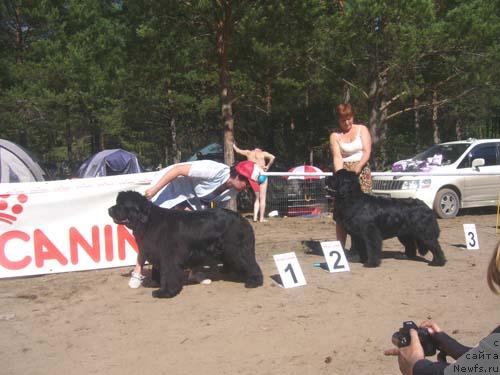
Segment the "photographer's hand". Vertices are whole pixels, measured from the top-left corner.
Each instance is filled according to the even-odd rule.
[[[431,321],[425,321],[420,324],[420,328],[426,328],[440,351],[445,354],[450,356],[456,360],[463,355],[472,348],[464,345],[460,343],[455,339],[451,337],[441,330],[439,326],[435,323]]]
[[[439,326],[435,323],[431,321],[425,321],[420,324],[421,329],[422,328],[427,328],[428,331],[430,335],[433,335],[442,331]]]
[[[413,368],[415,364],[418,360],[424,359],[424,351],[421,344],[419,340],[417,331],[413,329],[410,330],[411,341],[409,346],[400,348],[393,348],[385,350],[384,354],[388,356],[398,356],[398,361],[400,370],[403,375],[413,375]]]

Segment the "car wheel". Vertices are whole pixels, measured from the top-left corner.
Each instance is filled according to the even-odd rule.
[[[439,217],[444,219],[448,218],[452,218],[456,216],[460,208],[460,199],[458,195],[454,190],[445,188],[440,190],[436,195],[434,202],[434,210]]]

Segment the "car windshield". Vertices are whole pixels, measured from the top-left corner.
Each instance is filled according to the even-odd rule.
[[[426,161],[433,158],[437,156],[442,156],[441,165],[448,165],[454,163],[465,151],[471,144],[465,143],[458,143],[456,144],[441,144],[435,145],[426,150],[418,154],[412,159],[418,161]]]

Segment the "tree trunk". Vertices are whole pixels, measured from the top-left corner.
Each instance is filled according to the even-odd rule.
[[[230,76],[228,62],[228,53],[230,30],[232,19],[232,0],[221,0],[216,2],[221,10],[221,18],[216,20],[217,24],[216,42],[219,66],[220,95],[222,122],[224,133],[224,162],[229,165],[234,165],[234,152],[232,146],[234,139],[234,122],[232,108],[230,84]]]
[[[265,101],[266,109],[266,114],[268,117],[271,116],[272,108],[272,87],[270,82],[266,83],[265,91],[266,93]]]
[[[306,87],[305,96],[305,123],[307,130],[307,139],[308,157],[308,161],[311,166],[313,163],[313,142],[314,144],[313,135],[312,125],[311,123],[309,114],[310,100],[310,96],[309,89],[310,88]]]
[[[343,103],[349,103],[350,101],[350,86],[348,84],[344,84],[343,91]]]
[[[421,130],[420,121],[420,112],[418,108],[418,107],[420,103],[418,99],[419,98],[414,98],[414,109],[415,107],[414,115],[414,119],[415,139],[415,152],[418,152],[420,149],[420,128]]]
[[[72,139],[72,130],[71,125],[68,121],[66,124],[66,144],[67,156],[67,160],[71,163],[73,160]],[[70,116],[67,117],[70,118]]]
[[[100,144],[100,137],[101,137],[100,133],[101,133],[99,128],[95,122],[95,121],[90,114],[90,116],[91,116],[89,120],[91,135],[91,153],[94,154],[101,151]]]
[[[290,145],[290,152],[292,165],[295,166],[296,164],[296,147],[295,130],[296,126],[295,124],[294,117],[290,117],[290,123],[289,127],[290,131],[290,135],[289,139]]]
[[[181,153],[178,147],[177,141],[176,138],[176,120],[175,116],[172,116],[170,123],[170,127],[172,143],[173,161],[174,164],[179,163],[181,160]]]
[[[377,91],[382,94],[379,100],[380,102],[380,109],[381,107],[379,118],[379,146],[378,148],[382,167],[385,167],[388,159],[387,154],[387,114],[388,112],[386,103],[387,93],[387,74],[382,74],[379,81],[380,89]]]
[[[217,0],[216,3],[220,11],[220,18],[216,20],[216,44],[219,66],[220,96],[222,121],[224,136],[224,162],[231,167],[234,163],[234,152],[232,146],[234,142],[234,120],[233,116],[230,85],[231,86],[229,69],[228,56],[229,41],[232,19],[232,0]],[[232,199],[228,208],[237,211],[237,203],[235,199]]]
[[[433,136],[433,140],[435,144],[441,143],[440,142],[439,130],[438,119],[438,115],[437,92],[433,90],[432,103],[432,118]]]
[[[265,87],[265,97],[266,119],[265,125],[266,127],[266,134],[269,134],[268,141],[264,141],[263,143],[260,143],[260,147],[265,147],[270,148],[279,153],[284,157],[286,153],[282,150],[288,150],[287,143],[288,133],[284,122],[280,122],[279,124],[273,123],[274,119],[273,114],[272,102],[273,98],[272,79],[268,77]]]
[[[459,118],[456,123],[455,129],[456,133],[456,139],[461,141],[463,132],[461,120]]]
[[[164,161],[163,165],[161,162],[160,165],[156,168],[159,170],[169,165],[170,165],[169,158],[170,150],[168,144],[168,142],[166,142],[164,148]],[[167,138],[168,140],[168,137]]]
[[[100,151],[105,149],[106,147],[105,145],[104,134],[100,128],[99,126],[99,149]]]
[[[378,84],[377,77],[378,76],[374,75],[370,85],[369,97],[370,107],[369,128],[371,133],[372,143],[372,159],[375,163],[375,168],[378,169],[379,165],[378,159],[376,156],[378,153],[378,148],[380,143],[379,136],[378,122],[379,112]]]
[[[268,136],[269,141],[267,142],[267,146],[265,146],[262,143],[257,146],[262,148],[267,147],[271,144],[274,148],[276,144],[276,138],[281,136],[280,128],[272,126],[272,90],[271,79],[268,79],[266,83],[264,88],[265,92],[264,102],[266,110],[265,112],[266,120],[265,125],[267,126],[266,133]]]
[[[344,0],[336,0],[336,4],[340,14],[344,16],[345,10]],[[348,102],[343,102],[346,103]]]
[[[20,9],[20,5],[16,4],[15,11],[15,35],[16,57],[16,62],[18,63],[22,63],[23,59],[22,58],[22,52],[24,48],[23,44],[24,44],[23,38],[22,27],[21,13]]]

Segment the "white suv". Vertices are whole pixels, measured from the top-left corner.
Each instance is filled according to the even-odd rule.
[[[373,172],[373,194],[398,198],[416,198],[420,199],[433,209],[440,218],[451,218],[457,215],[459,209],[463,208],[487,206],[497,206],[500,189],[500,139],[486,139],[480,140],[470,139],[466,141],[449,142],[435,145],[423,152],[410,159],[393,164],[393,172]]]

